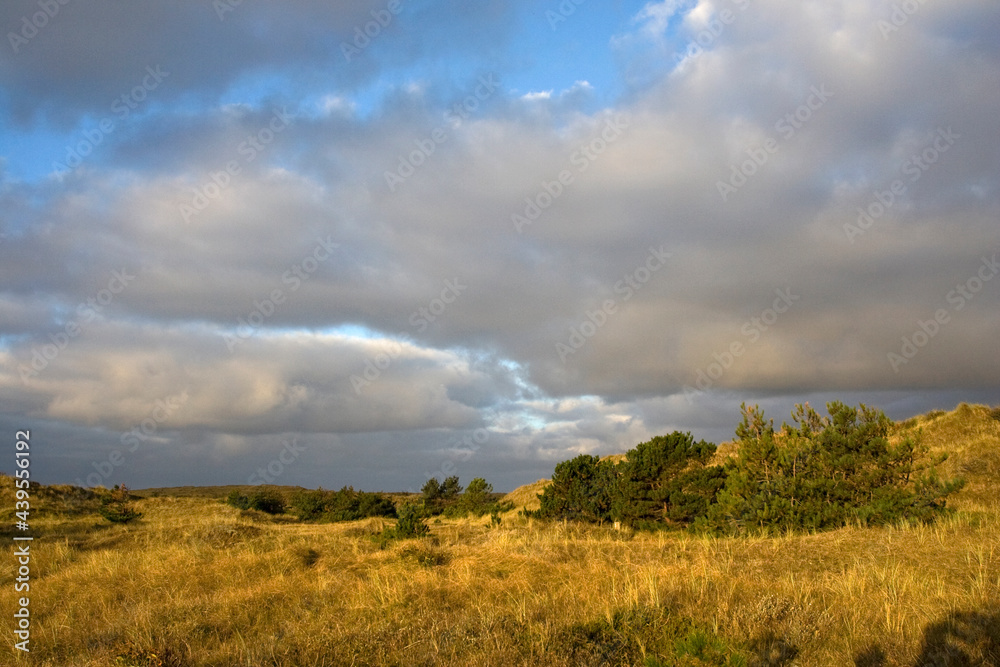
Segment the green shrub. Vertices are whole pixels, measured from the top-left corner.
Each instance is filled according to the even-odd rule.
[[[356,519],[379,516],[386,517],[396,517],[396,509],[395,505],[391,499],[378,493],[362,492],[358,492],[353,510]]]
[[[302,521],[351,521],[376,516],[393,517],[397,514],[392,500],[378,493],[358,492],[347,486],[336,492],[320,489],[313,491],[300,491],[293,496],[290,505]]]
[[[247,495],[237,490],[232,490],[227,497],[226,503],[238,509],[245,510],[255,510],[275,515],[284,513],[286,506],[285,499],[278,491],[263,489]]]
[[[733,533],[751,530],[823,530],[850,524],[879,525],[901,521],[930,521],[946,511],[946,497],[961,488],[964,481],[939,479],[935,468],[947,457],[930,457],[918,431],[889,440],[899,430],[882,412],[861,404],[857,409],[835,401],[827,405],[830,417],[822,417],[807,405],[797,407],[792,416],[796,426],[784,425],[778,432],[759,408],[742,406],[743,416],[736,432],[739,443],[737,454],[722,466],[709,465],[717,447],[704,441],[695,442],[690,434],[676,432],[639,444],[619,463],[584,454],[556,466],[551,482],[539,496],[541,507],[536,512],[522,511],[523,516],[596,522],[619,521],[635,528],[691,527],[698,531]]]
[[[234,489],[227,495],[226,503],[240,510],[245,510],[250,508],[250,503],[249,498],[238,490]]]
[[[749,664],[748,653],[690,618],[657,607],[635,607],[613,611],[610,616],[573,625],[556,632],[552,639],[553,650],[565,658],[569,664],[605,665],[640,664],[650,667],[744,667]]]
[[[270,514],[275,515],[284,513],[286,506],[284,497],[276,491],[264,490],[250,494],[250,505],[249,509],[255,509]]]
[[[440,483],[436,477],[432,477],[427,480],[421,490],[421,498],[423,503],[425,504],[433,502],[437,500],[441,497],[441,487]]]
[[[429,533],[429,528],[423,520],[423,515],[419,506],[412,504],[408,504],[399,509],[397,523],[395,528],[387,529],[385,533],[387,537],[402,539],[409,538],[421,537]]]
[[[101,497],[101,505],[98,511],[102,517],[114,523],[127,523],[143,516],[131,504],[131,495],[125,484],[115,486],[108,492]]]

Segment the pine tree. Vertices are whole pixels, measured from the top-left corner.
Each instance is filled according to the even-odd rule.
[[[703,441],[695,442],[690,433],[675,432],[666,436],[659,436],[638,445],[627,453],[625,462],[619,464],[620,478],[616,488],[614,518],[630,525],[643,525],[652,523],[687,524],[704,515],[722,484],[722,468],[706,466],[717,448],[714,444]]]
[[[962,487],[962,480],[941,481],[934,469],[945,457],[929,458],[918,434],[901,438],[895,446],[890,441],[894,423],[882,412],[863,404],[856,408],[833,401],[826,406],[830,417],[822,417],[808,405],[797,405],[791,416],[796,426],[786,425],[777,433],[758,407],[742,406],[743,416],[736,432],[740,444],[737,457],[726,464],[726,482],[706,524],[731,532],[750,529],[785,528],[817,530],[838,527],[855,521],[875,525],[903,519],[927,520],[944,511],[946,496]]]

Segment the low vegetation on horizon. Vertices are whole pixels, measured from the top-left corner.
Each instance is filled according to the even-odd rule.
[[[27,658],[12,650],[12,663],[65,667],[377,665],[806,665],[1000,665],[1000,409],[965,404],[894,424],[876,410],[831,404],[826,418],[805,406],[793,415],[794,425],[776,429],[757,408],[745,408],[734,446],[718,447],[675,432],[640,444],[622,457],[579,457],[558,465],[552,478],[501,496],[481,477],[462,489],[457,478],[428,480],[419,495],[250,487],[130,492],[124,485],[109,490],[33,485],[33,651]],[[14,510],[13,482],[5,477],[0,487],[9,541]],[[4,572],[0,598],[9,610],[15,603],[12,572]]]

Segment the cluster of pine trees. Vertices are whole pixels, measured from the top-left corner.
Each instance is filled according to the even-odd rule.
[[[440,483],[436,477],[429,478],[421,490],[420,507],[422,516],[435,516],[443,514],[448,517],[473,516],[482,516],[488,513],[496,514],[510,508],[497,503],[498,494],[494,493],[492,485],[483,478],[474,478],[463,491],[457,476],[450,476]]]
[[[710,465],[717,446],[704,441],[695,442],[691,434],[676,432],[637,445],[620,463],[584,454],[556,466],[551,483],[540,495],[541,508],[528,515],[593,522],[615,521],[637,528],[686,527],[704,531],[734,533],[772,529],[823,530],[854,523],[876,525],[902,520],[928,521],[946,511],[945,498],[962,487],[962,480],[941,480],[934,469],[946,456],[930,457],[918,433],[890,439],[895,424],[881,411],[862,405],[856,408],[835,401],[826,406],[830,417],[823,417],[806,404],[792,412],[794,426],[784,424],[778,432],[758,407],[742,406],[742,419],[736,430],[738,453],[721,465]]]

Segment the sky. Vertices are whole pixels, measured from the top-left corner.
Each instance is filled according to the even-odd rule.
[[[0,4],[0,367],[0,434],[31,430],[33,478],[46,483],[142,487],[258,483],[397,491],[418,490],[430,476],[485,477],[499,492],[549,476],[557,463],[580,454],[612,454],[676,429],[717,443],[732,439],[742,403],[758,404],[780,425],[796,403],[866,403],[898,419],[964,402],[1000,404],[1000,8],[994,0],[653,0],[513,0],[195,1],[126,3],[109,0],[8,0]],[[12,447],[2,470],[15,468]]]

